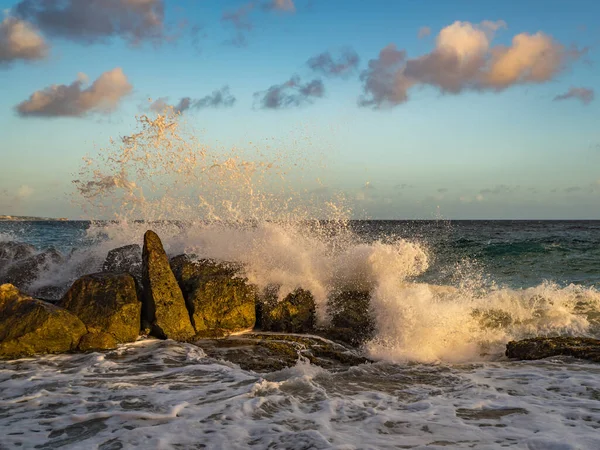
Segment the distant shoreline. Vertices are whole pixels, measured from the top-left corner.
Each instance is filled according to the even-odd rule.
[[[0,221],[56,221],[68,221],[68,218],[50,218],[45,217],[23,216],[16,216],[4,215],[0,215]]]

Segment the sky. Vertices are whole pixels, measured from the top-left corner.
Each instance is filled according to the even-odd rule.
[[[108,144],[110,138],[131,134],[135,129],[135,115],[156,113],[169,104],[197,130],[200,139],[208,145],[238,146],[267,141],[325,161],[326,169],[318,173],[320,189],[343,192],[354,205],[356,216],[383,219],[600,219],[600,60],[600,2],[589,0],[470,1],[314,0],[0,0],[0,99],[0,214],[82,218],[82,212],[70,202],[73,182],[85,156]]]

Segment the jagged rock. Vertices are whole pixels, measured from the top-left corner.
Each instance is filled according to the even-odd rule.
[[[4,242],[0,242],[0,274],[4,272],[11,264],[31,256],[35,253],[35,248],[28,244],[11,241]]]
[[[197,260],[191,255],[180,255],[171,259],[171,266],[184,295],[193,325],[197,333],[216,332],[223,333],[251,328],[254,326],[256,318],[255,313],[255,305],[256,291],[254,287],[247,284],[246,280],[235,275],[242,269],[239,265],[228,263],[222,263],[212,260],[205,259]]]
[[[79,343],[79,350],[83,351],[87,351],[106,350],[116,348],[118,343],[112,335],[107,333],[101,332],[95,332],[86,334],[82,337]]]
[[[201,339],[195,343],[202,348],[208,356],[229,361],[239,365],[243,370],[252,370],[258,372],[272,372],[296,365],[300,358],[313,364],[331,370],[342,370],[352,366],[372,362],[344,346],[319,337],[278,334],[250,333],[236,336],[232,336],[222,339]]]
[[[278,288],[274,287],[270,287],[265,290],[260,303],[257,303],[260,316],[260,328],[264,331],[269,331],[295,333],[306,333],[314,330],[315,322],[315,314],[316,308],[314,298],[309,291],[301,289],[297,289],[279,302],[277,296]]]
[[[241,266],[231,263],[220,263],[216,261],[208,259],[198,259],[193,255],[182,254],[171,258],[170,265],[172,270],[185,297],[191,294],[196,288],[199,281],[218,276],[223,276],[234,277],[240,270]]]
[[[12,359],[42,353],[59,353],[76,349],[81,338],[86,332],[86,328],[80,319],[64,309],[30,297],[19,291],[15,286],[8,284],[0,285],[0,359]]]
[[[374,336],[375,328],[375,322],[370,312],[370,296],[369,292],[350,291],[343,291],[332,296],[329,301],[328,306],[328,312],[331,319],[331,328],[327,333],[331,332],[331,338],[345,342],[354,345],[360,345]]]
[[[135,281],[130,273],[97,273],[84,276],[75,281],[58,305],[78,316],[86,326],[88,333],[98,333],[102,332],[111,335],[116,343],[123,343],[135,341],[140,333],[141,302],[138,298]]]
[[[188,340],[195,335],[182,292],[169,265],[169,261],[162,245],[160,238],[153,231],[149,230],[144,234],[144,242],[142,262],[142,283],[143,287],[142,304],[142,328],[149,327],[152,335],[159,338],[167,338],[177,340]]]
[[[112,273],[128,272],[134,276],[139,281],[141,281],[142,269],[142,249],[137,243],[113,249],[109,251],[102,267],[102,272],[114,272]]]
[[[19,288],[26,290],[30,284],[38,278],[42,272],[46,271],[53,265],[60,264],[63,260],[62,255],[53,248],[49,248],[38,254],[33,255],[23,259],[9,266],[3,278],[7,283],[12,284]]]
[[[577,358],[589,360],[595,362],[600,362],[600,340],[591,338],[575,337],[563,336],[565,337],[540,337],[508,342],[506,350],[506,356],[513,359],[530,360],[535,360],[555,356],[569,356]]]

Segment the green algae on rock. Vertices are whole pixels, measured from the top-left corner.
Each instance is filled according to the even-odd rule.
[[[38,354],[67,352],[76,349],[82,336],[86,333],[86,327],[80,319],[68,311],[54,305],[29,297],[10,284],[0,285],[0,359],[11,359]]]
[[[148,326],[152,335],[159,338],[165,338],[184,341],[188,340],[195,335],[182,292],[170,267],[168,258],[165,252],[160,239],[157,234],[149,229],[144,236],[142,271],[142,284],[143,288],[142,305],[142,321],[143,327]]]
[[[79,343],[79,350],[84,351],[88,351],[105,350],[112,349],[116,348],[118,343],[112,335],[108,333],[102,332],[94,332],[86,334],[82,337]]]
[[[329,301],[328,306],[328,311],[331,321],[332,332],[336,339],[355,345],[360,345],[374,336],[375,330],[375,322],[370,311],[370,293],[357,291],[342,291],[332,296]]]
[[[98,273],[79,277],[68,291],[58,305],[78,316],[86,326],[89,333],[97,333],[102,332],[111,335],[116,343],[123,343],[135,341],[140,333],[141,302],[138,297],[135,282],[133,276],[127,273]]]
[[[277,298],[277,288],[272,287],[266,290],[262,297],[262,301],[258,308],[260,315],[260,326],[262,330],[267,331],[294,333],[303,333],[313,331],[315,326],[315,316],[316,308],[314,298],[310,291],[302,289],[297,289],[279,302]]]

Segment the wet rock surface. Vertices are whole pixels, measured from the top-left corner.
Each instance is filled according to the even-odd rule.
[[[204,259],[197,260],[193,255],[180,255],[171,259],[171,267],[181,289],[183,293],[193,326],[197,333],[204,333],[210,331],[238,331],[254,327],[256,319],[255,311],[256,289],[247,283],[246,279],[237,275],[241,268],[236,265]]]
[[[57,265],[63,262],[63,257],[56,249],[50,248],[40,253],[26,257],[17,262],[10,265],[2,278],[4,282],[12,284],[20,289],[27,291],[31,283],[37,279],[41,273],[50,269],[53,265]]]
[[[82,336],[86,333],[86,328],[81,320],[63,308],[29,297],[14,286],[9,284],[0,285],[0,359],[10,359],[42,353],[58,353],[70,351],[76,349]]]
[[[257,311],[260,316],[259,325],[262,330],[267,331],[293,333],[305,333],[314,331],[316,318],[315,319],[316,308],[313,295],[309,291],[302,289],[298,289],[288,295],[280,301],[278,301],[278,287],[273,287],[266,290],[261,297],[260,304],[257,304]]]
[[[19,242],[9,241],[0,242],[0,277],[10,265],[35,254],[35,248],[31,245]]]
[[[373,337],[375,332],[375,322],[370,312],[370,293],[358,291],[342,291],[332,296],[329,301],[328,306],[328,311],[331,318],[331,328],[328,332],[336,339],[357,346],[362,344]]]
[[[159,338],[166,338],[183,341],[191,339],[195,334],[182,292],[170,267],[168,259],[159,236],[149,229],[144,236],[142,271],[142,326],[149,328],[152,335]]]
[[[102,271],[116,273],[127,272],[134,276],[137,281],[141,283],[142,273],[142,248],[137,244],[133,244],[110,250],[107,255],[102,267]]]
[[[245,370],[252,370],[258,372],[271,372],[296,365],[299,360],[307,361],[315,365],[331,370],[341,370],[356,365],[372,362],[359,355],[353,350],[347,347],[316,336],[289,334],[263,333],[247,333],[220,339],[201,339],[195,342],[200,347],[212,358],[225,360],[238,365]]]
[[[506,356],[510,358],[524,360],[534,360],[557,356],[568,356],[600,363],[600,340],[591,338],[573,337],[564,336],[562,337],[541,337],[509,342],[506,349]]]
[[[136,341],[140,331],[140,325],[141,303],[138,297],[136,286],[133,276],[128,273],[115,274],[111,273],[96,273],[79,278],[71,287],[59,303],[58,306],[62,307],[79,317],[86,326],[89,333],[98,333],[102,332],[110,335],[116,343],[121,343]]]

